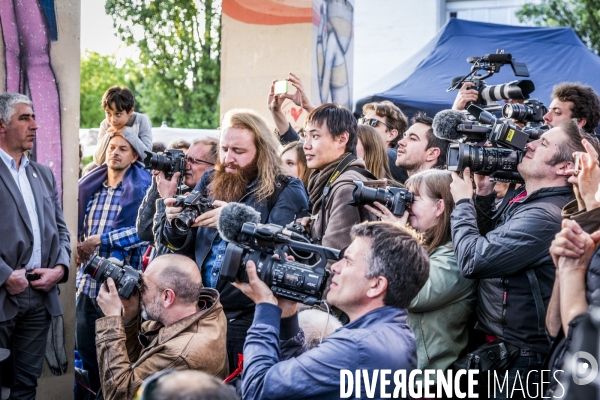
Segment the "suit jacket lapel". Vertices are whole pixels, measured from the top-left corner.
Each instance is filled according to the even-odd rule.
[[[44,209],[43,205],[45,194],[41,184],[41,179],[39,171],[35,171],[31,163],[30,163],[26,169],[26,173],[30,184],[35,201],[37,214],[40,227],[40,232],[44,232]]]
[[[6,186],[7,190],[14,199],[16,206],[21,217],[32,235],[33,231],[31,223],[23,197],[11,173],[5,164],[1,159],[0,161],[0,180],[2,180]],[[7,210],[1,210],[4,212]]]

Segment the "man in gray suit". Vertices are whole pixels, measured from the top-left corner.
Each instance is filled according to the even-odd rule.
[[[0,288],[0,347],[11,349],[12,365],[2,369],[2,385],[12,386],[10,399],[34,399],[36,394],[37,378],[41,375],[48,332],[52,316],[63,315],[56,284],[67,281],[70,261],[70,243],[69,234],[63,216],[54,176],[49,168],[28,159],[25,152],[33,148],[37,128],[31,102],[26,96],[14,93],[0,94],[0,203]]]

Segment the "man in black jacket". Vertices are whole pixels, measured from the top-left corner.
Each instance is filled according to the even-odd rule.
[[[464,179],[454,172],[451,188],[456,205],[452,214],[451,227],[457,262],[464,276],[473,279],[479,279],[479,286],[476,329],[483,331],[488,342],[498,340],[519,348],[518,355],[508,366],[508,384],[499,395],[496,389],[496,398],[514,398],[524,392],[518,391],[511,393],[517,373],[525,386],[525,376],[530,385],[537,382],[544,357],[550,351],[545,329],[545,314],[555,275],[555,268],[548,250],[554,236],[560,229],[562,207],[574,197],[566,171],[573,168],[573,152],[584,150],[581,141],[583,137],[576,124],[569,120],[543,134],[540,139],[527,144],[527,151],[517,168],[525,183],[500,216],[494,220],[483,214],[492,209],[495,197],[494,184],[486,177],[475,174],[477,189],[474,198],[469,168],[464,170]],[[504,371],[495,371],[502,381],[506,375]],[[534,393],[535,387],[530,387],[530,393]],[[539,371],[529,375],[528,371]]]

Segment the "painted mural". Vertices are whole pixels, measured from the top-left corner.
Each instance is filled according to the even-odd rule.
[[[54,0],[0,0],[0,23],[2,30],[5,52],[4,57],[6,76],[6,91],[11,92],[19,92],[31,98],[38,125],[33,157],[36,161],[50,167],[54,173],[57,182],[59,193],[62,193],[62,161],[61,138],[60,105],[58,88],[50,57],[50,42],[58,40],[58,30]]]
[[[354,6],[349,0],[325,0],[319,5],[318,21],[314,21],[318,27],[315,47],[317,58],[316,64],[318,79],[318,86],[321,103],[334,102],[344,106],[348,109],[352,109],[351,87],[350,70],[352,63],[350,50],[353,39],[353,18]]]

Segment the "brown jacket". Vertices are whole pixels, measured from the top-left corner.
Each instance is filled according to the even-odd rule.
[[[146,334],[151,342],[148,347],[143,348],[138,341],[138,321],[124,327],[121,317],[113,316],[100,318],[96,322],[96,344],[102,390],[105,400],[132,399],[145,379],[159,372],[169,369],[185,370],[189,369],[202,371],[222,379],[228,375],[228,366],[226,350],[226,330],[227,322],[216,290],[204,287],[201,292],[200,301],[202,305],[206,302],[206,308],[167,327],[163,327],[154,334],[148,333],[160,325],[155,321],[143,322],[141,331]]]
[[[337,249],[342,249],[351,244],[350,231],[351,227],[364,221],[376,219],[364,207],[360,206],[356,207],[348,204],[352,199],[352,194],[355,188],[353,181],[356,180],[366,182],[369,180],[359,172],[352,170],[345,170],[333,183],[325,202],[325,212],[321,213],[321,198],[314,202],[312,210],[311,237],[316,238],[322,238],[321,245]],[[365,169],[365,165],[363,159],[356,159],[348,165]],[[324,223],[325,230],[325,234],[322,233],[322,223],[321,219],[324,213],[325,220]],[[323,186],[321,185],[315,189],[320,196]]]

